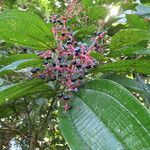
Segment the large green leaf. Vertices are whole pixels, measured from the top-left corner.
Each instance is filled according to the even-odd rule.
[[[41,59],[32,59],[34,60],[30,60],[22,63],[17,66],[16,70],[17,70],[29,67],[42,67],[42,64],[43,60]]]
[[[16,0],[7,0],[3,1],[3,5],[4,9],[5,7],[11,9],[12,9],[13,6],[16,2]]]
[[[88,36],[92,34],[93,34],[94,31],[96,31],[96,26],[92,25],[84,28],[82,28],[76,31],[74,35],[75,35],[75,36],[78,40],[82,40],[86,38]]]
[[[0,61],[0,67],[3,66],[9,65],[10,64],[14,62],[19,60],[26,59],[38,58],[40,57],[35,54],[15,54],[17,55],[12,55],[6,58],[2,58]]]
[[[146,30],[148,30],[148,26],[144,20],[140,18],[136,15],[134,14],[128,14],[126,15],[128,26],[131,28],[136,28]]]
[[[39,58],[36,54],[16,54],[18,55],[13,55],[9,57],[5,58],[3,58],[0,62],[1,65],[0,66],[5,66],[1,68],[0,69],[0,75],[7,74],[12,73],[7,70],[17,70],[29,67],[39,67],[39,66],[41,67],[42,66],[42,62],[43,60]]]
[[[132,56],[136,54],[139,55],[150,55],[150,50],[147,49],[139,46],[133,46],[131,47],[124,47],[124,48],[111,51],[110,52],[108,56],[112,57],[127,56]]]
[[[128,89],[132,91],[141,92],[139,93],[143,93],[147,92],[145,90],[145,86],[148,86],[145,84],[146,85],[144,86],[137,81],[137,80],[126,77],[122,75],[110,74],[105,74],[101,76],[101,78],[106,79],[108,79],[116,82]]]
[[[122,8],[125,10],[135,10],[135,7],[139,4],[135,3],[127,2],[126,3],[122,3],[121,5],[121,9]]]
[[[139,5],[136,7],[137,13],[137,14],[142,16],[143,17],[150,19],[150,6],[146,5]]]
[[[114,62],[102,65],[102,66],[92,70],[92,72],[96,73],[103,72],[130,72],[128,73],[132,72],[137,73],[150,74],[150,61],[148,60],[121,60],[123,61]]]
[[[8,101],[17,99],[21,97],[28,96],[39,92],[46,91],[50,91],[48,92],[52,93],[52,89],[47,85],[45,84],[43,80],[38,79],[35,79],[26,81],[23,82],[8,88],[0,92],[0,105],[1,105]]]
[[[98,19],[105,18],[107,14],[107,11],[104,7],[100,6],[96,6],[98,5],[90,7],[89,7],[87,11],[87,14],[90,20],[94,20],[93,21]]]
[[[109,29],[107,30],[107,34],[110,36],[112,36],[116,33],[120,31],[122,29],[126,29],[127,28],[126,24],[118,24],[116,25],[111,25]],[[111,19],[112,19],[112,18],[111,17]],[[116,21],[117,21],[117,20],[116,19]],[[112,24],[113,24],[113,23],[112,22]],[[106,27],[107,27],[107,26],[106,25]]]
[[[62,132],[65,138],[70,146],[72,150],[119,150],[123,149],[130,150],[142,150],[150,148],[150,114],[147,109],[140,104],[137,99],[130,94],[127,90],[118,84],[112,81],[106,80],[95,80],[87,83],[84,88],[77,94],[75,96],[71,102],[72,109],[65,113],[62,108],[59,113],[59,125]]]
[[[113,50],[122,48],[122,47],[130,45],[134,45],[140,42],[141,41],[146,40],[150,40],[150,32],[145,30],[139,29],[123,29],[125,30],[121,30],[112,37],[110,48]]]
[[[23,106],[22,105],[21,101],[18,101],[19,96],[20,97],[24,97],[25,96],[30,97],[30,95],[32,95],[36,93],[40,94],[41,97],[46,97],[51,98],[49,97],[54,96],[54,94],[52,90],[48,85],[43,83],[44,82],[33,80],[29,81],[26,82],[28,83],[23,82],[21,86],[21,84],[15,84],[7,85],[0,87],[0,95],[2,99],[0,99],[0,118],[8,116],[14,113],[15,113],[13,107],[14,109],[14,102],[15,104],[15,111],[22,111]],[[8,95],[7,94],[9,94],[9,101],[8,99],[5,103],[4,100]],[[19,91],[18,90],[19,86],[21,88],[23,88],[24,89]],[[22,87],[23,85],[28,86],[30,86],[30,87]],[[7,96],[3,96],[5,93],[6,95]],[[18,100],[16,101],[11,101],[13,100]],[[32,88],[31,88],[30,83],[32,86]],[[16,89],[17,91],[17,92],[15,91]],[[35,99],[35,98],[36,97],[32,98]],[[23,90],[25,90],[26,88],[26,91]],[[15,96],[14,94],[15,92]]]
[[[24,60],[19,60],[12,63],[11,64],[1,68],[0,70],[0,74],[3,72],[7,71],[8,70],[15,70],[19,64],[20,65],[22,63],[27,62],[33,59],[22,59]],[[6,73],[7,73],[8,72],[6,72]]]
[[[104,61],[108,60],[108,58],[104,56],[100,53],[96,51],[92,51],[90,54],[92,57],[99,61],[101,60]]]
[[[19,45],[21,45],[31,47],[37,49],[47,49],[53,47],[54,47],[55,43],[54,37],[52,32],[51,30],[38,15],[34,14],[35,13],[20,11],[15,10],[11,11],[7,11],[2,13],[0,13],[0,39],[14,44],[15,43]]]
[[[119,2],[119,0],[82,0],[82,4],[86,7],[91,7],[93,5],[99,5],[97,4],[102,5],[103,3],[107,3],[108,4],[109,3],[110,4],[115,2]]]
[[[97,0],[96,1],[94,0],[95,1],[91,0],[82,0],[82,3],[86,12],[87,15],[90,21],[94,21],[100,19],[105,18],[107,14],[107,11],[105,7],[102,7],[104,6],[99,4],[103,1],[99,0],[101,1]]]
[[[150,3],[150,1],[148,0],[140,0],[141,3]]]

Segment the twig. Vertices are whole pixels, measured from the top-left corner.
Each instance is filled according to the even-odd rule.
[[[40,132],[42,130],[45,125],[50,114],[53,110],[54,105],[55,107],[56,101],[56,97],[54,97],[49,108],[48,107],[48,111],[43,123],[43,124],[40,129]]]
[[[0,130],[8,130],[14,132],[15,132],[19,135],[25,139],[30,142],[30,138],[29,140],[27,136],[23,134],[19,131],[13,128],[9,125],[0,120],[0,123],[5,126],[4,128],[0,127]]]

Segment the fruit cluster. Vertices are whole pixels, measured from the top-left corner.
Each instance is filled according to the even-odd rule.
[[[65,89],[64,91],[57,96],[65,101],[69,100],[70,96],[70,91],[78,91],[78,87],[82,85],[86,74],[87,74],[88,70],[97,66],[97,63],[95,59],[94,59],[90,56],[90,52],[94,50],[99,51],[101,51],[101,47],[99,45],[99,41],[103,39],[105,35],[105,32],[101,33],[96,33],[96,37],[92,39],[92,44],[89,46],[81,42],[77,42],[74,37],[74,33],[72,32],[70,28],[67,27],[67,19],[64,17],[58,18],[58,16],[56,15],[52,15],[50,21],[56,25],[54,26],[52,30],[54,35],[57,42],[57,47],[56,47],[54,52],[50,50],[48,51],[39,53],[40,58],[45,60],[44,61],[44,66],[45,68],[43,72],[39,74],[40,77],[44,79],[46,78],[51,81],[55,80],[66,88]],[[39,68],[34,68],[30,71],[34,74],[37,72],[39,72]],[[65,111],[68,107],[66,106]]]

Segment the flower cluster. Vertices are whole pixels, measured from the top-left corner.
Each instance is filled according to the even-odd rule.
[[[54,35],[57,42],[57,47],[56,47],[54,52],[50,50],[48,51],[39,53],[40,58],[45,60],[44,61],[44,65],[45,69],[41,74],[40,72],[39,76],[44,79],[46,78],[50,81],[56,81],[65,87],[64,91],[57,96],[65,101],[69,100],[70,96],[70,91],[78,91],[78,87],[82,85],[86,74],[87,74],[88,70],[97,66],[97,63],[95,59],[94,59],[90,56],[90,52],[94,50],[98,51],[102,51],[102,49],[99,43],[99,41],[103,39],[105,35],[105,32],[101,33],[96,33],[96,34],[95,38],[92,38],[92,44],[89,46],[83,43],[79,42],[78,43],[74,37],[74,33],[71,30],[71,29],[67,27],[67,19],[64,17],[57,18],[59,17],[56,15],[52,15],[50,21],[56,25],[52,28],[52,30]],[[34,74],[37,72],[39,72],[39,68],[34,68],[30,71]],[[69,106],[67,106],[69,105],[65,106],[65,110],[67,110]]]

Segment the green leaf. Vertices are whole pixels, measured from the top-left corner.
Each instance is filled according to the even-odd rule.
[[[43,60],[39,58],[40,57],[35,54],[16,54],[18,55],[13,55],[9,57],[5,58],[3,58],[0,62],[3,67],[0,70],[0,75],[7,74],[11,73],[12,72],[7,72],[7,70],[17,70],[29,67],[39,67],[39,66],[41,67],[42,66],[42,62]]]
[[[145,91],[143,85],[138,82],[137,80],[126,77],[122,75],[110,74],[105,74],[107,75],[102,75],[101,78],[110,80],[114,81],[128,89],[132,91],[143,93],[145,93]]]
[[[127,16],[126,14],[127,22],[130,28],[136,28],[146,30],[148,30],[148,26],[146,22],[142,19],[137,16],[138,15],[131,14],[127,14]]]
[[[88,7],[92,5],[93,5],[93,0],[82,0],[83,7],[84,5],[86,9]]]
[[[7,101],[4,103],[0,104],[0,118],[8,117],[13,114],[17,112],[19,112],[23,111],[24,107],[24,103],[22,103],[22,100],[20,100],[16,99],[16,101],[12,101],[12,100]],[[27,93],[24,93],[20,96],[22,97],[26,96],[30,98],[30,94],[29,96],[30,93],[32,97],[33,94],[37,93],[39,94],[38,97],[39,99],[39,96],[42,97],[48,98],[48,99],[53,96],[54,96],[54,93],[50,87],[45,84],[42,83],[41,85],[37,85],[34,90],[32,89],[31,89],[32,91],[31,92],[27,91]],[[16,84],[10,84],[12,85],[7,85],[0,87],[0,93],[4,91],[5,90],[11,90],[8,88],[12,87],[13,88],[17,88],[13,86],[18,85]],[[33,97],[30,99],[33,100],[37,101],[37,95],[35,98],[35,94],[33,99]],[[14,109],[14,104],[15,106],[15,112]],[[36,80],[33,81],[36,82]],[[20,97],[19,95],[18,99]]]
[[[140,0],[141,3],[150,3],[150,1],[148,0]]]
[[[42,67],[42,64],[43,60],[41,59],[33,59],[22,63],[17,66],[16,70],[17,70],[29,67]]]
[[[104,4],[108,4],[109,2],[109,4],[117,2],[119,2],[119,0],[82,0],[82,4],[86,7],[84,8],[89,7],[91,7],[93,5],[102,5],[104,2]]]
[[[135,10],[135,7],[139,4],[128,2],[121,4],[121,7],[125,10]]]
[[[150,61],[148,60],[121,60],[123,61],[114,62],[102,65],[102,66],[92,70],[92,72],[96,73],[103,72],[132,72],[137,73],[150,74]]]
[[[107,10],[103,7],[99,6],[96,5],[96,6],[89,7],[87,11],[87,14],[90,20],[95,20],[105,18],[107,14]]]
[[[1,90],[1,86],[4,84],[4,81],[1,77],[0,80],[0,88]]]
[[[15,75],[16,77],[17,73],[15,72],[13,71],[15,70],[2,70],[4,71],[0,72],[0,77],[4,77],[6,75]]]
[[[12,63],[11,64],[4,67],[0,69],[0,73],[1,73],[7,70],[15,70],[19,64],[20,66],[21,63],[28,62],[28,61],[32,62],[29,60],[33,60],[31,59],[22,59],[24,60],[19,60]]]
[[[39,92],[46,91],[50,93],[52,93],[52,89],[47,85],[45,84],[43,80],[37,79],[32,79],[34,80],[23,81],[23,82],[8,88],[0,92],[0,105],[1,105],[11,100],[13,100],[17,99],[21,97],[28,96]]]
[[[136,54],[149,55],[149,50],[145,50],[147,49],[142,47],[136,46],[132,46],[130,47],[124,47],[120,49],[111,51],[110,52],[108,56],[111,57],[128,56],[132,56]]]
[[[12,84],[8,85],[0,86],[0,92],[6,89],[15,85],[16,84]]]
[[[136,8],[138,15],[141,15],[142,17],[150,19],[150,6],[146,5],[138,5]]]
[[[38,58],[40,57],[35,54],[15,54],[17,55],[13,55],[6,58],[2,58],[0,61],[0,66],[5,66],[19,60],[26,59]]]
[[[130,94],[127,90],[120,85],[112,81],[106,80],[94,80],[86,83],[85,88],[81,90],[78,94],[75,94],[75,96],[71,102],[72,109],[65,113],[62,108],[59,113],[59,125],[62,132],[69,145],[72,150],[84,150],[82,149],[91,150],[97,150],[95,149],[104,150],[115,150],[119,149],[136,150],[148,149],[150,146],[150,114],[147,109],[140,104],[137,99]]]
[[[94,51],[93,50],[90,54],[92,57],[99,61],[102,60],[103,61],[107,61],[108,59],[108,58],[103,56],[103,55],[98,52]]]
[[[83,3],[84,8],[86,11],[88,17],[90,21],[92,21],[100,19],[105,18],[107,14],[107,12],[106,8],[99,4],[102,2],[98,0],[95,1],[91,0],[82,0],[82,5]]]
[[[5,7],[11,9],[12,9],[13,6],[16,2],[16,0],[7,0],[3,1],[3,5],[4,9]]]
[[[136,51],[133,53],[140,55],[150,55],[150,50],[138,50],[140,51]]]
[[[0,14],[0,39],[15,44],[26,46],[36,49],[46,49],[54,47],[55,43],[54,37],[52,32],[51,30],[44,22],[39,16],[33,13],[21,11],[14,10],[12,11],[7,11]]]
[[[150,38],[150,32],[145,30],[137,29],[123,29],[125,30],[121,30],[112,37],[110,48],[113,50],[122,48],[122,47],[130,45],[134,45],[140,42],[141,41],[145,40],[149,40]]]
[[[106,31],[109,33],[106,33],[110,36],[112,36],[116,33],[122,29],[126,29],[126,25],[124,24],[118,24],[116,25],[111,25],[109,29]],[[107,26],[106,25],[106,27],[107,27]]]
[[[91,35],[91,33],[92,35],[95,30],[96,32],[96,26],[90,25],[92,26],[85,27],[87,28],[82,28],[76,31],[74,35],[78,40],[81,40],[86,38],[86,37]]]

